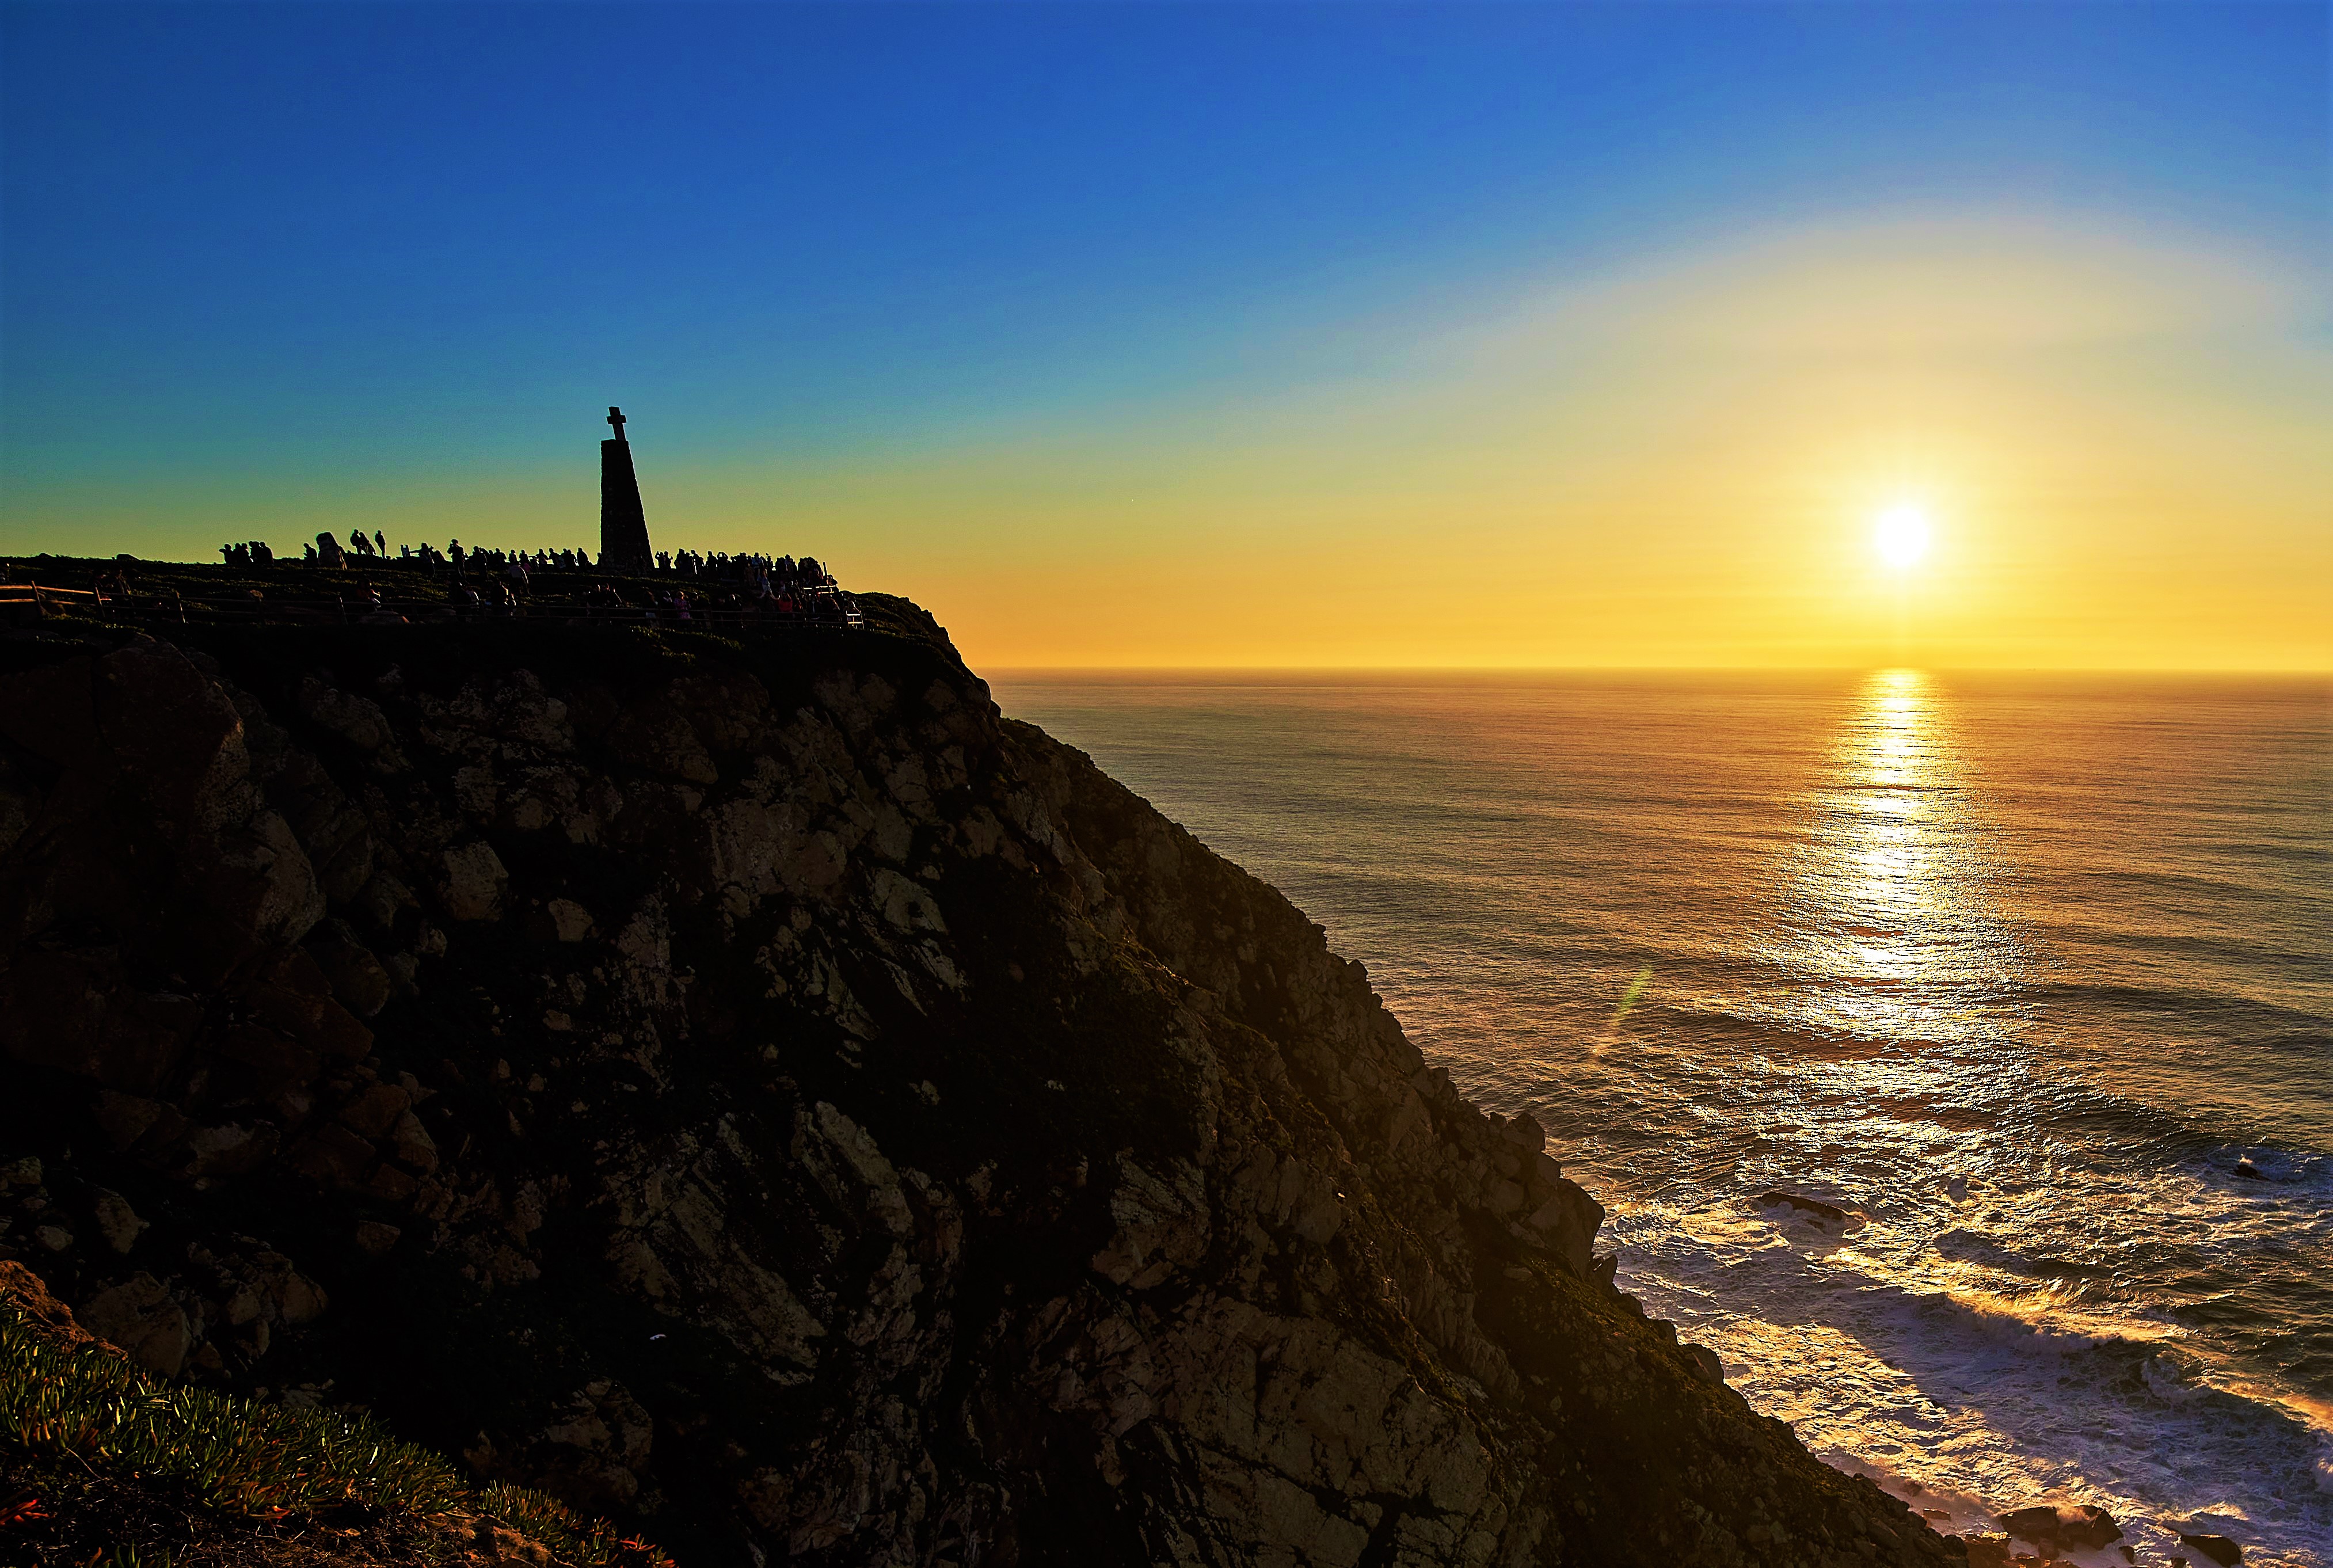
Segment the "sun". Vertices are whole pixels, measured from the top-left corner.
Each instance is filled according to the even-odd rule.
[[[1873,541],[1877,553],[1890,565],[1899,570],[1910,568],[1926,554],[1930,541],[1930,526],[1925,512],[1916,505],[1900,504],[1887,508],[1877,518]]]

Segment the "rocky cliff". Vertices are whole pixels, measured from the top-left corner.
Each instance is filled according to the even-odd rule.
[[[1039,730],[1004,719],[927,617],[890,601],[868,633],[756,640],[528,627],[191,630],[177,639],[24,631],[0,645],[0,1246],[153,1371],[250,1396],[361,1406],[398,1434],[635,1525],[689,1563],[1876,1563],[1961,1560],[1897,1502],[1820,1464],[1719,1381],[1714,1360],[1637,1313],[1593,1252],[1599,1213],[1527,1118],[1503,1122],[1468,1105],[1302,914]]]

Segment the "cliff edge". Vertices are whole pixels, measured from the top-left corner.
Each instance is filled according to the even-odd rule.
[[[1822,1465],[1720,1381],[1714,1359],[1636,1312],[1593,1251],[1600,1213],[1527,1117],[1503,1122],[1469,1106],[1304,915],[1038,729],[1003,718],[927,615],[870,595],[868,633],[750,639],[541,626],[187,629],[171,638],[30,630],[0,644],[0,1246],[150,1371],[249,1397],[360,1407],[395,1434],[637,1527],[686,1563],[1861,1564],[1963,1562],[1898,1501]]]

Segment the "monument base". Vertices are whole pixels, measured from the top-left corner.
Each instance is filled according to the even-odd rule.
[[[628,441],[617,438],[602,440],[602,499],[600,566],[609,570],[643,572],[652,570],[654,564],[642,502]]]

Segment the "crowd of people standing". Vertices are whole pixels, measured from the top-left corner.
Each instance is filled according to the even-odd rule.
[[[453,613],[465,618],[518,614],[534,594],[533,578],[542,573],[605,574],[580,596],[592,615],[684,622],[764,615],[856,624],[859,606],[816,558],[753,553],[658,552],[651,572],[621,572],[581,549],[503,549],[467,546],[453,538],[442,551],[428,543],[398,545],[393,557],[384,533],[350,529],[345,543],[326,531],[303,546],[303,565],[337,572],[375,564],[418,572],[446,587]],[[245,568],[273,563],[276,557],[265,544],[252,542],[220,546],[227,565]],[[378,588],[366,585],[369,606],[387,616]],[[642,586],[636,580],[642,575],[677,580],[667,585]],[[572,595],[571,577],[559,596]]]

